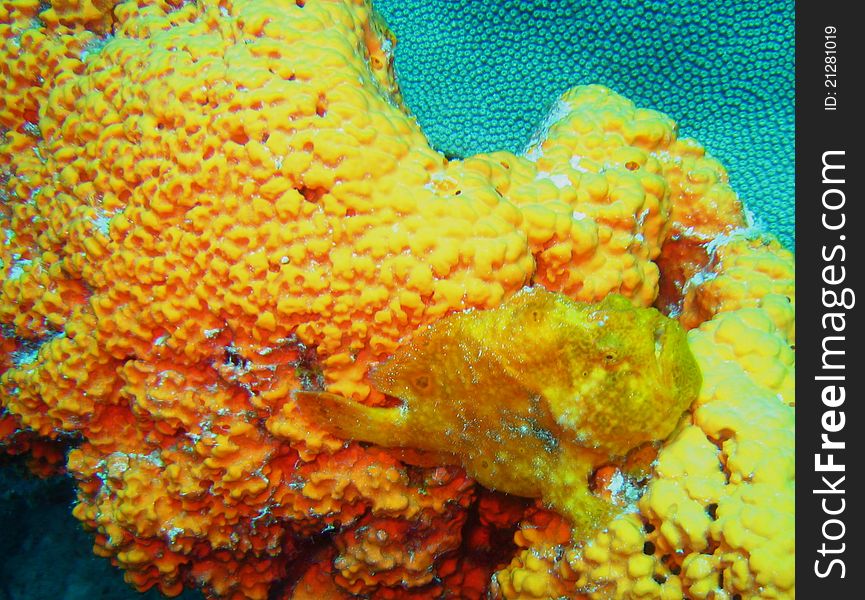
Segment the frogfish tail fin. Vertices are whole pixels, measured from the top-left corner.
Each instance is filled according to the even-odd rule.
[[[298,409],[306,420],[319,425],[328,432],[345,440],[364,441],[387,447],[401,446],[401,432],[405,417],[400,407],[388,408],[370,407],[336,394],[324,392],[295,391],[292,395]]]

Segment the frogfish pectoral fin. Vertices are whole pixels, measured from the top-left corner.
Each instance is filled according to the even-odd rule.
[[[292,395],[298,409],[306,420],[319,426],[333,435],[346,440],[370,442],[381,446],[392,447],[404,445],[405,415],[402,409],[398,407],[391,408],[369,407],[339,395],[326,392],[294,391]]]

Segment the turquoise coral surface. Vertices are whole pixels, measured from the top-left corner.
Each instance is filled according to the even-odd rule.
[[[606,85],[640,105],[665,112],[679,123],[682,135],[695,137],[728,168],[732,187],[739,193],[760,228],[776,234],[792,250],[794,243],[794,5],[793,1],[739,2],[734,0],[685,2],[672,0],[647,2],[604,0],[600,2],[540,0],[509,0],[495,3],[475,0],[375,0],[375,4],[397,36],[396,71],[404,97],[435,147],[454,157],[498,149],[521,151],[555,99],[572,85],[595,83]]]

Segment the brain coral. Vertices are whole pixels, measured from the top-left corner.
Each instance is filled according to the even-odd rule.
[[[492,149],[519,151],[557,94],[578,83],[601,83],[641,104],[671,114],[687,134],[696,137],[729,168],[732,186],[741,193],[760,225],[779,236],[787,248],[793,248],[794,46],[794,2],[785,0],[758,3],[656,0],[651,2],[560,0],[508,0],[484,4],[473,0],[374,0],[401,42],[395,65],[406,102],[414,111],[434,147],[452,155],[465,156]]]
[[[793,597],[784,521],[791,515],[789,458],[792,287],[789,253],[749,231],[724,169],[693,140],[679,138],[674,121],[598,86],[576,87],[561,96],[521,157],[502,151],[453,161],[434,151],[404,106],[392,70],[393,37],[366,2],[333,0],[63,1],[8,0],[0,3],[0,129],[1,338],[0,431],[4,448],[59,460],[51,443],[68,447],[65,467],[78,485],[75,516],[94,532],[96,552],[118,564],[138,590],[156,586],[169,596],[194,586],[212,598],[481,597],[491,589],[502,596],[651,597]],[[411,332],[457,310],[495,307],[529,283],[590,302],[618,292],[642,307],[656,303],[687,325],[707,385],[672,442],[660,450],[655,470],[636,481],[616,472],[598,473],[596,493],[616,496],[633,510],[593,540],[574,540],[561,518],[524,500],[482,490],[460,469],[417,455],[337,439],[297,412],[291,390],[327,390],[376,407],[391,400],[370,388],[366,370],[395,351]],[[783,449],[764,460],[761,443]],[[763,509],[779,516],[767,526],[759,518]],[[721,355],[705,349],[713,343],[730,346]]]

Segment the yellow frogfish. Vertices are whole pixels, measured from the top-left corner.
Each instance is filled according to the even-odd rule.
[[[523,289],[494,310],[471,310],[450,315],[416,332],[389,359],[371,370],[371,381],[378,390],[401,401],[395,408],[370,407],[328,392],[295,392],[295,400],[302,415],[338,437],[390,447],[430,451],[445,464],[461,464],[471,476],[487,488],[539,499],[571,521],[575,539],[584,539],[604,525],[615,512],[614,505],[591,492],[590,479],[595,469],[621,459],[633,448],[668,437],[700,390],[701,375],[682,327],[653,308],[634,307],[626,298],[615,294],[596,304],[578,302],[539,287]]]

